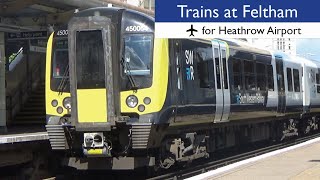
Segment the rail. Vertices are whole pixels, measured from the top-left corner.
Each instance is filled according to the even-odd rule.
[[[22,108],[24,104],[25,103],[32,92],[41,82],[41,74],[44,73],[42,68],[45,61],[40,61],[40,62],[34,65],[29,73],[29,74],[22,79],[18,85],[12,92],[9,96],[6,96],[6,107],[8,112],[7,113],[7,119],[11,121],[13,120],[15,116]]]

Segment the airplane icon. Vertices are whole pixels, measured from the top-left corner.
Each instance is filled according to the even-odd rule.
[[[191,28],[186,31],[186,32],[190,32],[189,38],[190,36],[194,36],[193,32],[194,33],[195,32],[199,32],[197,30],[193,28],[193,24],[191,24]]]

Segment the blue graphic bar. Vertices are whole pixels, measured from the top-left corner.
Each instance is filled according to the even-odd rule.
[[[156,0],[156,13],[155,18],[156,22],[320,22],[319,9],[320,5],[320,1],[310,0]]]

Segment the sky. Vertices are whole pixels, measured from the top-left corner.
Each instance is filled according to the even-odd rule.
[[[296,48],[297,55],[311,59],[315,60],[320,61],[320,39],[297,39],[296,42],[297,47]]]

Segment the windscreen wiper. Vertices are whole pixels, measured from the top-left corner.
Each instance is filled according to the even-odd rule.
[[[68,79],[69,73],[69,65],[68,65],[65,70],[63,74],[62,78],[57,89],[58,89],[58,95],[62,95],[63,94],[63,90],[64,90],[67,83],[66,83]]]
[[[125,72],[128,78],[131,85],[131,89],[133,90],[137,90],[138,88],[135,83],[134,79],[131,74],[131,68],[129,63],[122,57],[121,63],[126,72]]]

